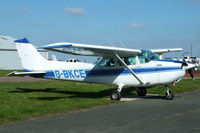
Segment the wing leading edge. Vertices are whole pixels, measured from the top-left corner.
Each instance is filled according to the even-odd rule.
[[[181,48],[170,48],[168,49],[151,49],[152,52],[159,55],[159,58],[162,59],[163,53],[172,52],[176,52],[184,50]]]
[[[169,48],[167,49],[151,49],[152,52],[156,54],[160,54],[170,52],[176,52],[184,50],[181,48]]]
[[[53,51],[55,51],[70,54],[78,55],[89,56],[93,56],[110,57],[114,57],[115,55],[116,52],[120,57],[133,56],[137,55],[141,53],[141,50],[137,49],[133,49],[123,48],[116,47],[100,46],[84,44],[72,43],[67,43],[63,42],[65,43],[58,43],[47,45],[40,47],[41,48]]]
[[[75,43],[61,42],[62,43],[57,43],[46,45],[38,48],[41,49],[45,49],[53,51],[59,52],[76,55],[89,56],[93,56],[110,57],[115,57],[115,54],[117,54],[121,57],[123,57],[134,56],[142,53],[142,51],[138,49],[132,49],[116,47],[102,46],[92,45]],[[152,52],[156,54],[161,54],[169,52],[176,52],[184,50],[181,48],[170,48],[168,49],[151,49]]]

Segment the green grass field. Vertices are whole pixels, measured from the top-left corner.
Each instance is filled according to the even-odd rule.
[[[112,104],[118,101],[111,101],[106,99],[110,93],[112,88],[115,86],[104,85],[81,83],[76,82],[58,81],[53,80],[51,81],[47,81],[27,82],[5,83],[0,83],[0,124],[15,122],[32,118],[45,116],[60,113],[64,113],[78,110],[88,108],[96,107],[96,106]]]
[[[117,86],[109,85],[105,85],[93,84],[74,82],[51,80],[49,81],[22,82],[8,83],[4,82],[0,83],[0,124],[4,124],[14,122],[41,117],[53,115],[75,111],[88,108],[112,104],[121,102],[117,101],[113,101],[109,100],[109,96],[111,92]],[[189,79],[185,79],[178,83],[176,87],[170,87],[171,90],[176,93],[187,91],[191,91],[200,87],[200,79],[193,80]],[[148,90],[148,93],[155,93],[163,95],[165,92],[163,87],[159,86]],[[125,88],[122,92],[123,95],[127,95],[136,94],[135,90],[129,88]]]

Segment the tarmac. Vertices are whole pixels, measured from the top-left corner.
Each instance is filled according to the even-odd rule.
[[[40,118],[12,124],[0,126],[0,133],[114,133],[167,133],[172,132],[179,133],[200,133],[200,89],[194,91],[176,94],[174,100],[165,100],[159,96],[150,95],[144,98],[139,98],[135,100],[127,102],[123,102],[119,104],[117,104],[89,109],[76,112],[43,118]]]

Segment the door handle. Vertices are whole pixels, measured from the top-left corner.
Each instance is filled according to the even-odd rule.
[[[157,64],[157,66],[162,66],[162,64]]]

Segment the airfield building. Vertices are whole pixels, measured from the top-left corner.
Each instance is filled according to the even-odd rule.
[[[0,69],[5,70],[22,70],[22,67],[20,59],[17,52],[16,46],[14,44],[14,40],[18,40],[14,38],[9,36],[0,36]],[[48,52],[45,50],[38,50],[43,57],[47,59],[48,57]]]

